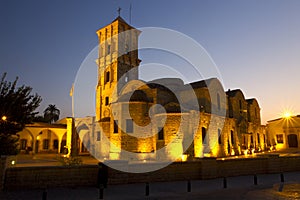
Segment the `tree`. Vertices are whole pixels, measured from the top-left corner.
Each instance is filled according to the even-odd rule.
[[[32,121],[35,122],[41,122],[48,123],[48,121],[44,118],[45,117],[41,115],[37,115],[37,117],[36,115]]]
[[[4,73],[1,80],[0,85],[0,148],[0,155],[14,155],[18,153],[18,139],[17,132],[21,131],[25,126],[25,124],[31,123],[33,118],[39,112],[34,112],[39,105],[42,100],[40,96],[36,94],[32,95],[32,88],[28,86],[23,85],[19,87],[16,87],[18,79],[17,76],[14,82],[5,81],[6,73]]]
[[[59,119],[60,111],[57,107],[56,109],[56,106],[52,104],[50,104],[44,111],[44,118],[47,122],[51,124],[52,123],[58,120]]]

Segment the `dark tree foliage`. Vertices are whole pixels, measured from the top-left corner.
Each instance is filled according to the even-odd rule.
[[[44,118],[47,122],[51,124],[51,123],[55,122],[59,119],[60,111],[57,107],[56,109],[56,106],[52,104],[50,104],[44,111]]]
[[[37,94],[31,95],[32,88],[28,86],[23,85],[19,87],[15,86],[17,85],[18,76],[14,82],[6,81],[6,73],[4,73],[1,80],[0,85],[0,155],[14,155],[18,153],[18,139],[17,132],[21,131],[25,126],[25,124],[31,123],[33,119],[38,112],[34,112],[39,105],[41,101],[41,97]]]
[[[48,121],[43,117],[45,116],[38,115],[37,117],[36,115],[32,121],[35,122],[41,122],[48,123]]]

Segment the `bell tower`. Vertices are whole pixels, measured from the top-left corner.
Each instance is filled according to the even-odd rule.
[[[110,105],[116,99],[124,85],[131,80],[135,80],[138,79],[138,66],[141,61],[138,57],[138,37],[141,32],[128,24],[125,20],[119,16],[108,25],[100,29],[96,32],[99,40],[99,52],[98,59],[96,60],[98,67],[98,81],[96,89],[96,118],[98,121],[104,118],[110,117]]]

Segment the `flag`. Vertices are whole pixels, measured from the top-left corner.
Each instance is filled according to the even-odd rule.
[[[70,90],[70,96],[72,97],[73,96],[74,88],[74,84],[72,84],[72,86]]]

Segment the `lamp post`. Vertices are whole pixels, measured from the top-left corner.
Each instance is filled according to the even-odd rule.
[[[8,120],[7,119],[7,116],[4,115],[4,117],[3,115],[1,119],[4,121]]]

